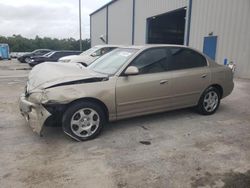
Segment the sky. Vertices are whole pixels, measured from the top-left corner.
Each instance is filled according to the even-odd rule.
[[[79,0],[0,0],[0,35],[5,36],[11,36],[14,34],[18,35],[19,34],[25,37],[29,38],[33,38],[37,35],[41,37],[64,38],[68,38],[72,37],[79,40]],[[111,0],[82,0],[82,38],[89,38],[90,34],[90,23],[89,14],[102,6]]]

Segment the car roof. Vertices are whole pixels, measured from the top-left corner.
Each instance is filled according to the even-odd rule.
[[[187,46],[183,45],[167,44],[148,44],[144,45],[140,45],[126,46],[118,47],[121,48],[128,48],[142,50],[153,48],[162,47],[173,47],[186,48],[191,49],[202,54],[200,51],[194,48]]]
[[[36,51],[44,50],[53,51],[51,49],[35,49],[37,50],[33,50]]]
[[[69,50],[63,50],[59,51],[51,51],[54,52],[77,52],[81,53],[81,51],[77,51]]]
[[[140,49],[144,49],[158,47],[179,47],[186,48],[190,48],[190,47],[183,45],[166,44],[147,44],[145,45],[138,45],[128,46],[130,45],[126,46],[122,46],[119,48],[131,48]]]
[[[111,45],[106,44],[108,45],[97,45],[92,47],[96,47],[99,48],[108,47],[122,47],[122,45],[115,45],[109,44]]]

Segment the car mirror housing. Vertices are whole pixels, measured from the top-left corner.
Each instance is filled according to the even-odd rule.
[[[90,55],[93,57],[95,57],[99,55],[95,52]]]
[[[139,74],[139,71],[137,67],[133,66],[129,66],[124,73],[126,76],[132,75],[136,75]]]

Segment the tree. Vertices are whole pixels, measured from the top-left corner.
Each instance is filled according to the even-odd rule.
[[[35,37],[35,39],[30,39],[23,37],[20,35],[14,35],[10,37],[8,37],[0,36],[0,43],[5,43],[9,44],[11,53],[12,52],[29,52],[38,49],[42,49],[61,50],[79,50],[79,40],[77,40],[73,38],[64,39],[60,39],[45,37],[42,38],[38,36]],[[82,41],[83,48],[82,46],[83,51],[84,51],[90,48],[90,39],[86,39]]]

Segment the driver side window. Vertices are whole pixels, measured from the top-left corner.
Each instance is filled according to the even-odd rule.
[[[154,48],[152,49],[146,50],[146,51],[141,53],[131,64],[131,66],[134,66],[138,68],[139,70],[139,74],[145,74],[154,73],[163,72],[167,71],[166,52],[167,51],[163,48]]]
[[[37,56],[42,54],[40,53],[42,52],[38,51],[34,53],[34,55],[38,55]]]
[[[101,56],[101,49],[97,50],[91,54],[91,56],[96,57],[97,56]]]

